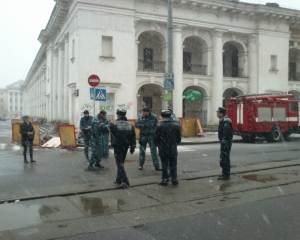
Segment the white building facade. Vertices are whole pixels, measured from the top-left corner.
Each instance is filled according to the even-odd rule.
[[[168,105],[164,100],[163,75],[168,70],[167,41],[167,0],[116,0],[112,1],[102,0],[57,0],[46,28],[42,30],[38,38],[42,45],[24,83],[24,113],[39,117],[45,117],[50,121],[63,121],[78,125],[84,110],[89,109],[93,116],[93,102],[90,98],[90,88],[87,78],[94,73],[102,79],[99,88],[106,89],[107,95],[106,102],[96,102],[95,113],[104,108],[112,119],[117,108],[126,108],[128,119],[135,119],[144,105],[148,105],[156,115]],[[300,22],[299,11],[282,8],[273,5],[269,6],[227,1],[189,0],[173,0],[173,63],[175,86],[173,93],[173,111],[179,117],[200,117],[204,125],[214,125],[218,123],[215,110],[224,104],[228,97],[240,95],[271,92],[290,92],[300,98]],[[193,102],[184,101],[184,92],[191,89],[201,93],[203,97]]]

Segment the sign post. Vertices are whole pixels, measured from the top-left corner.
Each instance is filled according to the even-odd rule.
[[[97,87],[100,83],[100,78],[96,75],[91,75],[90,77],[89,75],[88,82],[91,87],[93,87],[94,95],[94,116],[92,117],[95,117],[95,97],[96,99],[95,94],[95,87]]]

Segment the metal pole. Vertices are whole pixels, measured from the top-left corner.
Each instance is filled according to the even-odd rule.
[[[168,73],[173,73],[173,21],[172,10],[173,0],[168,0],[168,21],[167,25],[168,31]],[[167,92],[171,94],[171,101],[168,101],[168,108],[172,108],[173,97],[172,90],[171,90]],[[174,80],[174,84],[175,86],[175,82]],[[175,80],[175,77],[174,78]]]
[[[96,98],[95,93],[95,87],[93,87],[93,93],[94,97],[93,95],[94,102],[93,100],[94,104],[93,106],[94,110],[94,114],[93,117],[95,117],[95,96]]]

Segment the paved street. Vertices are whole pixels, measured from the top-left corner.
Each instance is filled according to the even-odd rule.
[[[184,144],[179,146],[178,168],[180,185],[164,187],[156,185],[162,174],[154,170],[148,151],[144,171],[138,171],[138,148],[133,155],[128,154],[125,166],[132,187],[127,190],[117,189],[113,182],[117,173],[112,151],[109,158],[102,161],[105,168],[94,172],[86,171],[87,165],[84,159],[82,150],[45,149],[38,147],[34,147],[34,158],[37,164],[24,164],[20,145],[11,141],[10,122],[0,123],[0,180],[1,184],[0,199],[0,239],[53,239],[57,238],[76,239],[117,239],[121,236],[125,239],[194,239],[196,235],[204,239],[222,239],[223,233],[231,239],[251,239],[256,238],[289,239],[293,236],[299,236],[299,231],[285,229],[284,225],[292,226],[297,219],[297,211],[288,214],[285,210],[296,209],[300,191],[299,187],[300,177],[299,139],[295,138],[283,143],[268,143],[258,140],[253,144],[235,142],[232,151],[232,177],[230,181],[216,181],[217,175],[221,172],[218,165],[219,145],[207,137],[206,144]],[[183,141],[193,141],[192,137]],[[279,216],[286,216],[285,220]]]

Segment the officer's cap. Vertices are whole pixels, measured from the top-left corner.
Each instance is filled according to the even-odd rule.
[[[150,108],[146,106],[141,110],[144,112],[150,112]]]
[[[22,118],[23,119],[29,118],[29,116],[27,115],[23,115]]]
[[[125,116],[127,112],[125,109],[117,109],[116,114]]]
[[[101,109],[100,114],[106,114],[108,113],[104,110],[102,110]]]
[[[173,112],[174,111],[170,108],[168,108],[169,112],[170,110],[172,114]]]
[[[163,118],[167,118],[170,117],[172,112],[168,109],[167,110],[163,110],[161,111],[161,115]]]
[[[86,110],[85,109],[84,114],[89,114],[89,112],[90,111]]]
[[[222,107],[219,107],[218,110],[215,111],[222,113],[226,113],[226,109]]]

